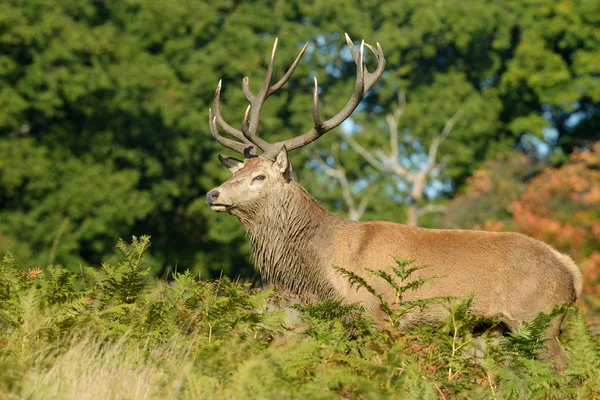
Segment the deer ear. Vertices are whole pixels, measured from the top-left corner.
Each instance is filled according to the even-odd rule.
[[[283,145],[281,149],[275,159],[274,165],[278,172],[281,173],[286,181],[290,181],[291,177],[292,167],[288,157],[287,149]]]
[[[227,168],[229,169],[232,174],[234,173],[243,167],[244,163],[244,162],[232,157],[224,156],[219,154],[218,157],[219,161]]]

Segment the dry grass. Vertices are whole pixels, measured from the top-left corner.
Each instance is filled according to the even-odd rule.
[[[191,397],[197,397],[188,392],[196,385],[186,385],[193,365],[193,359],[185,349],[178,349],[175,344],[168,347],[160,347],[149,351],[146,346],[134,348],[128,346],[124,340],[108,344],[99,340],[84,336],[83,338],[73,339],[66,351],[60,354],[46,353],[38,358],[22,377],[22,389],[20,397],[30,399],[100,400],[119,399],[133,399],[137,400],[179,398],[186,390]],[[200,395],[201,389],[194,394]]]

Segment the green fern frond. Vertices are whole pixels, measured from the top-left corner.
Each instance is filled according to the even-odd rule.
[[[520,323],[517,328],[511,330],[506,337],[505,344],[506,349],[510,352],[515,352],[527,358],[534,358],[540,350],[544,348],[547,340],[544,336],[545,331],[549,328],[550,324],[556,317],[565,313],[568,309],[568,305],[564,304],[558,304],[553,307],[551,312],[547,314],[540,312],[533,321]]]

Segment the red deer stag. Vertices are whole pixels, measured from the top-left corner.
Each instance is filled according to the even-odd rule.
[[[556,303],[572,304],[581,292],[581,276],[578,268],[571,259],[543,243],[518,233],[495,233],[482,231],[425,229],[383,221],[361,222],[349,221],[327,211],[301,186],[293,180],[288,152],[309,144],[340,124],[351,115],[365,94],[384,72],[385,60],[380,44],[375,48],[363,42],[358,52],[346,34],[346,40],[357,67],[354,92],[345,107],[330,119],[323,121],[318,108],[319,98],[316,78],[314,84],[313,107],[314,127],[302,135],[276,143],[268,143],[257,135],[260,111],[265,100],[284,85],[297,66],[308,44],[302,50],[290,68],[278,82],[271,84],[277,40],[274,46],[263,85],[257,94],[251,93],[247,76],[243,81],[243,91],[249,102],[240,130],[233,128],[222,117],[220,107],[221,82],[217,87],[214,99],[214,110],[209,110],[209,123],[212,136],[222,145],[244,156],[244,161],[220,155],[218,160],[234,174],[228,181],[207,193],[207,202],[214,211],[227,212],[237,217],[245,227],[251,240],[253,262],[264,278],[298,293],[308,293],[320,298],[342,298],[349,302],[360,302],[377,316],[382,318],[377,299],[365,290],[352,288],[346,277],[336,272],[332,266],[340,266],[361,276],[393,305],[395,291],[381,280],[365,272],[364,268],[385,269],[394,263],[393,257],[413,260],[415,264],[429,266],[419,271],[419,277],[436,276],[441,277],[404,296],[405,301],[440,296],[468,296],[474,293],[472,312],[481,316],[498,317],[511,328],[522,321],[531,321],[541,312],[550,312]],[[422,323],[436,323],[447,315],[446,307],[440,305],[413,312],[400,321],[400,329]],[[548,333],[550,354],[562,357],[562,351],[557,339],[562,316],[553,321]],[[376,56],[378,64],[375,72],[369,72],[362,62],[365,45]],[[218,127],[233,138],[220,135]]]

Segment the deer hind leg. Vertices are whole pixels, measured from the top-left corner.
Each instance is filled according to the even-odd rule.
[[[565,317],[565,313],[554,318],[550,324],[543,338],[545,341],[545,346],[539,353],[537,357],[542,360],[551,363],[556,370],[559,371],[563,370],[567,366],[568,357],[559,341],[560,327]],[[511,330],[517,328],[520,321],[510,318],[504,318],[503,316],[502,320]]]
[[[561,371],[568,365],[568,357],[558,338],[560,331],[560,327],[565,317],[565,313],[556,317],[551,323],[545,334],[544,339],[546,340],[545,344],[545,348],[540,351],[539,358],[545,361],[550,362],[557,371]]]

